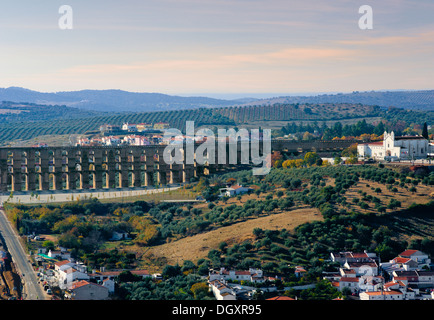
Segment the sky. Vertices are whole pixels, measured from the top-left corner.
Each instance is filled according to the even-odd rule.
[[[184,95],[254,95],[274,93],[343,92],[381,90],[415,90],[434,89],[434,0],[392,0],[372,1],[338,0],[334,1],[314,0],[134,0],[115,1],[111,0],[17,0],[0,2],[0,88],[16,86],[44,92],[70,91],[86,89],[118,89],[136,92],[155,92]],[[371,5],[373,13],[373,29],[359,29],[359,7],[363,5]],[[59,28],[60,7],[66,4],[72,8],[73,27],[70,31]]]

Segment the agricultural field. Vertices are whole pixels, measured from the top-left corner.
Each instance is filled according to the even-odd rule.
[[[177,270],[177,281],[185,280],[179,270],[205,276],[209,269],[223,267],[241,269],[252,267],[262,268],[267,273],[281,275],[300,284],[299,280],[293,279],[290,266],[301,265],[310,271],[303,279],[303,283],[315,282],[320,273],[331,268],[327,260],[330,252],[342,250],[376,252],[384,262],[407,248],[416,248],[433,255],[434,231],[433,202],[434,174],[424,171],[414,172],[408,169],[367,165],[344,166],[314,165],[297,168],[275,168],[265,177],[252,176],[249,170],[201,178],[198,182],[187,187],[190,195],[201,195],[208,201],[198,203],[153,201],[149,199],[133,198],[123,203],[93,199],[68,203],[35,206],[11,204],[5,205],[9,219],[22,235],[34,232],[45,236],[39,245],[55,247],[59,245],[70,249],[73,255],[83,261],[89,268],[126,269],[144,268],[168,276],[168,270]],[[218,198],[219,189],[229,183],[238,183],[252,188],[250,193],[230,198]],[[129,233],[130,239],[119,241],[111,240],[112,231]],[[171,196],[187,196],[178,192]]]

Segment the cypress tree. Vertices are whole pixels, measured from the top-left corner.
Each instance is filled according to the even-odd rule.
[[[428,134],[427,123],[425,122],[423,126],[422,135],[425,139],[428,139]]]

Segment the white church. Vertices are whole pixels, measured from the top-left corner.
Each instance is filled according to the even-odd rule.
[[[396,159],[405,160],[425,159],[434,153],[434,145],[429,143],[431,142],[422,136],[395,136],[393,131],[390,134],[384,131],[383,141],[358,144],[357,150],[359,158],[363,158],[367,159],[370,158],[378,160]]]

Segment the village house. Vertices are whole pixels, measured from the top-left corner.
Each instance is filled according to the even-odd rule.
[[[57,259],[68,260],[68,262],[71,258],[71,256],[70,252],[65,249],[62,249],[58,250],[49,250],[47,254],[47,256],[53,259]]]
[[[55,273],[58,283],[59,287],[62,289],[66,289],[70,287],[74,281],[79,280],[89,280],[90,278],[86,271],[86,266],[82,264],[77,264],[72,262],[68,260],[63,260],[55,263]]]
[[[333,252],[330,254],[332,262],[338,262],[340,265],[338,272],[323,272],[323,278],[329,280],[333,286],[339,290],[348,290],[354,294],[358,293],[361,300],[399,300],[430,299],[431,290],[434,288],[434,272],[420,269],[427,269],[431,262],[428,255],[418,250],[405,250],[393,259],[386,263],[379,263],[379,257],[374,253]],[[385,282],[385,278],[379,274],[381,270],[383,275],[385,270],[392,279],[388,282]]]
[[[130,132],[137,132],[138,130],[137,131],[137,126],[136,124],[124,123],[122,126],[122,130]]]
[[[110,279],[106,279],[98,283],[99,284],[108,289],[109,294],[113,294],[115,291],[115,281],[114,281]]]
[[[431,260],[428,255],[418,250],[413,250],[409,249],[401,253],[396,257],[389,261],[390,262],[381,263],[380,266],[385,272],[391,274],[395,271],[406,271],[419,270],[424,268],[429,269],[431,262]]]
[[[262,270],[258,269],[251,268],[248,270],[239,271],[235,270],[226,270],[225,268],[221,268],[219,271],[211,270],[209,273],[209,281],[219,280],[223,280],[227,281],[230,280],[255,282],[259,283],[265,281]]]
[[[146,137],[138,135],[127,135],[129,136],[125,136],[122,141],[123,141],[124,144],[136,146],[142,146],[149,145],[151,144]]]
[[[65,298],[73,300],[104,300],[108,299],[109,295],[109,290],[107,287],[97,284],[84,280],[76,281],[70,286],[65,294]]]
[[[369,253],[365,251],[365,252],[360,253],[346,252],[332,252],[330,253],[331,259],[333,262],[337,262],[341,264],[342,265],[346,262],[368,262],[375,261],[378,259],[376,253]]]
[[[223,280],[212,280],[210,281],[209,282],[209,286],[214,295],[217,300],[236,300],[236,294],[234,290],[228,286],[226,282]]]
[[[418,250],[411,250],[411,249],[403,252],[398,255],[401,258],[405,258],[410,259],[418,264],[418,268],[421,269],[425,267],[429,268],[431,263],[431,260],[428,255]]]
[[[362,276],[374,276],[378,275],[378,267],[375,261],[367,262],[348,262],[347,260],[343,266],[344,268],[352,270],[355,272],[355,276],[359,277]]]
[[[392,275],[393,275],[394,279],[398,277],[399,278],[406,278],[408,282],[408,285],[413,287],[414,288],[424,289],[429,288],[434,288],[434,272],[432,271],[413,270],[411,271],[393,271]]]
[[[117,136],[106,136],[108,137],[103,137],[101,138],[102,142],[103,145],[110,146],[117,146],[121,144],[122,140]]]
[[[360,293],[359,298],[360,296],[360,300],[372,300],[370,301],[379,300],[403,300],[405,295],[401,292],[397,291],[390,290],[392,291],[384,291],[364,292]]]
[[[299,278],[304,277],[302,276],[308,272],[304,269],[304,268],[300,266],[296,266],[295,269],[294,273],[297,278]]]

